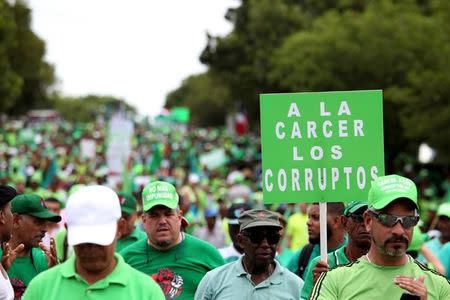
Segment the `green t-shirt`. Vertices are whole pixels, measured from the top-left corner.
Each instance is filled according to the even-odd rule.
[[[16,300],[21,298],[25,290],[33,278],[40,273],[48,269],[47,260],[44,253],[41,249],[37,248],[31,248],[31,256],[16,257],[13,263],[7,272],[14,290]],[[2,255],[2,250],[0,250],[0,258]]]
[[[304,273],[304,285],[301,294],[301,299],[308,299],[309,296],[313,287],[313,275],[312,271],[320,259],[320,255],[310,261]],[[328,254],[328,265],[330,269],[334,268],[339,265],[345,265],[351,263],[346,256],[344,250],[346,246],[343,246],[338,249]]]
[[[409,262],[401,266],[379,266],[369,262],[363,257],[350,264],[338,267],[327,272],[322,273],[315,285],[311,294],[311,299],[316,300],[320,299],[324,300],[343,299],[347,300],[358,299],[400,299],[401,295],[406,292],[393,282],[395,277],[401,275],[411,276],[417,278],[421,276],[425,276],[424,284],[426,285],[428,293],[428,300],[439,300],[450,299],[450,282],[443,276],[427,268],[418,262],[410,258]]]
[[[150,278],[144,274],[133,269],[124,262],[122,257],[116,254],[117,265],[111,273],[104,278],[91,285],[86,282],[75,270],[75,255],[71,256],[67,261],[40,274],[33,279],[24,295],[24,300],[63,300],[96,299],[101,299],[154,300],[164,300],[165,298],[159,286]]]
[[[136,226],[133,232],[128,236],[124,238],[117,240],[116,247],[116,252],[119,252],[132,244],[138,240],[147,238],[147,235],[140,228]]]
[[[292,272],[296,274],[298,273],[298,265],[300,256],[303,249],[303,247],[294,253],[291,259],[286,267]],[[308,261],[307,267],[311,260],[318,256],[320,256],[320,246],[319,244],[315,244]],[[327,253],[330,253],[336,250],[341,247],[345,246],[347,243],[347,238],[345,238],[343,243],[334,248],[328,249]],[[303,274],[303,278],[301,279],[305,278],[305,273],[307,270],[307,268],[305,268],[305,272]]]
[[[142,239],[134,243],[120,252],[126,263],[140,271],[151,276],[161,287],[167,299],[193,299],[198,285],[200,281],[207,272],[215,268],[224,264],[223,258],[215,247],[208,243],[194,237],[185,233],[185,238],[181,243],[166,251],[158,251],[149,245],[147,239]]]

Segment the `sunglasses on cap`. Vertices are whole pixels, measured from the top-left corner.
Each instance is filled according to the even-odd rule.
[[[419,221],[419,216],[402,216],[402,217],[394,215],[378,213],[371,211],[368,212],[373,216],[383,225],[387,227],[394,227],[399,221],[403,228],[408,229],[416,225]]]
[[[348,215],[354,222],[358,223],[362,223],[364,221],[363,214],[355,214],[351,213]]]
[[[254,231],[250,232],[246,231],[242,231],[241,233],[242,235],[247,237],[254,244],[259,244],[265,239],[267,240],[268,244],[272,244],[270,245],[277,244],[280,240],[281,236],[279,233],[275,232],[266,232],[268,233],[258,231]]]

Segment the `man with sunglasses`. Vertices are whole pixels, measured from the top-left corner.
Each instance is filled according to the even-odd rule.
[[[442,276],[428,269],[410,257],[406,252],[411,241],[414,227],[419,222],[417,199],[417,190],[415,184],[409,179],[396,175],[390,175],[377,178],[372,184],[368,199],[369,208],[364,214],[364,221],[367,231],[372,235],[372,242],[368,253],[356,261],[348,265],[338,267],[322,274],[314,286],[310,299],[383,299],[419,299],[423,300],[450,299],[450,283]]]
[[[348,244],[332,252],[328,253],[328,258],[327,262],[320,260],[320,256],[315,257],[309,264],[305,272],[305,282],[301,294],[302,299],[308,299],[314,284],[317,280],[321,273],[326,272],[330,269],[340,265],[345,265],[355,261],[359,258],[367,253],[371,245],[371,238],[365,227],[363,216],[368,207],[367,202],[355,201],[348,204],[341,217],[341,221],[348,235]]]
[[[299,299],[303,281],[296,275],[280,265],[274,258],[277,246],[280,240],[280,232],[282,228],[277,214],[268,210],[255,209],[244,212],[239,218],[240,232],[237,237],[239,243],[244,250],[244,255],[237,260],[207,273],[200,283],[195,296],[195,300],[226,299]]]

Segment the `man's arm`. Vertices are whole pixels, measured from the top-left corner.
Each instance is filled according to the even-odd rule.
[[[338,300],[337,290],[334,283],[333,278],[332,279],[330,275],[329,277],[330,272],[324,272],[319,278],[313,288],[311,295],[309,299],[312,300]]]
[[[210,284],[210,273],[208,272],[202,279],[199,284],[195,293],[195,295],[194,300],[210,300],[214,299],[211,291]]]
[[[315,283],[322,272],[326,272],[328,269],[328,264],[320,260],[320,256],[319,256],[315,258],[308,264],[308,265],[305,271],[304,276],[304,285],[301,294],[301,298],[304,299],[308,299],[308,298]]]

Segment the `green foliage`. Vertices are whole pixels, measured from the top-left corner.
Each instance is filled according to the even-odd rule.
[[[5,103],[0,109],[2,111],[11,114],[21,114],[32,108],[48,107],[47,89],[52,85],[55,80],[53,67],[44,60],[45,52],[45,44],[31,29],[31,11],[25,3],[21,1],[16,1],[11,5],[8,1],[0,0],[0,30],[1,34],[0,59],[0,73],[2,77],[0,88],[0,95]]]
[[[340,14],[334,11],[330,11],[315,20],[311,29],[294,34],[278,49],[272,58],[273,68],[269,77],[284,89],[290,91],[312,91],[335,90],[384,89],[386,149],[391,152],[404,151],[405,146],[403,137],[409,138],[411,150],[416,148],[419,142],[426,141],[440,150],[441,155],[445,155],[449,148],[449,140],[450,108],[448,98],[450,94],[449,36],[440,29],[444,24],[434,17],[421,14],[420,9],[408,1],[395,5],[388,0],[368,6],[362,14],[347,12]]]
[[[80,97],[64,97],[54,94],[51,99],[52,107],[65,119],[70,121],[89,122],[95,119],[100,115],[110,115],[113,111],[121,110],[129,113],[133,115],[136,114],[136,109],[128,104],[123,100],[108,96],[89,95]]]
[[[184,80],[181,86],[177,90],[173,91],[168,95],[166,104],[170,107],[181,106],[185,106],[190,109],[191,117],[190,123],[201,126],[210,125],[219,125],[224,123],[224,118],[226,113],[230,108],[231,99],[229,89],[216,77],[210,73],[204,73],[197,75],[193,75]]]

